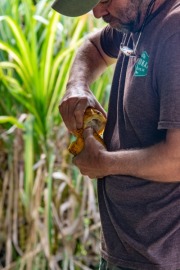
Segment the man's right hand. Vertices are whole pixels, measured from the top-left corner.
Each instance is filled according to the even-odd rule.
[[[78,86],[69,86],[68,84],[67,90],[59,105],[59,110],[63,120],[68,130],[73,133],[78,129],[82,128],[83,124],[83,119],[84,113],[87,107],[91,107],[96,109],[103,113],[103,114],[106,118],[106,113],[91,91],[88,86],[83,87],[82,85],[77,87]]]

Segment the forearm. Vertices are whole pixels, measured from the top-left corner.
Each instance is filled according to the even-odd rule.
[[[68,84],[68,85],[72,85],[72,84],[80,86],[85,85],[90,86],[90,84],[94,82],[102,73],[105,69],[106,65],[104,61],[100,56],[98,51],[92,44],[89,40],[87,40],[78,51],[72,66],[69,77]]]
[[[144,149],[125,150],[110,152],[105,149],[94,137],[92,129],[86,129],[84,132],[85,146],[82,152],[74,158],[74,164],[78,166],[82,174],[87,175],[91,178],[101,178],[105,176],[112,175],[127,175],[135,177],[142,179],[167,183],[168,182],[180,182],[180,130],[168,130],[167,133],[166,140],[160,143]]]
[[[108,170],[107,175],[111,174],[114,175],[118,174],[123,175],[128,175],[144,179],[161,182],[180,182],[180,155],[175,151],[166,144],[166,141],[161,143],[157,144],[148,148],[136,150],[129,150],[113,152],[106,153],[106,164],[108,164]]]
[[[60,113],[66,126],[71,133],[75,131],[83,126],[83,119],[84,113],[87,107],[92,107],[102,112],[106,117],[106,113],[90,89],[90,84],[95,81],[110,64],[114,62],[114,61],[104,53],[101,47],[100,40],[100,32],[94,34],[82,45],[78,51],[72,66],[70,73],[66,91],[61,101],[59,108]]]
[[[71,69],[68,84],[73,85],[71,84],[82,85],[88,85],[88,86],[96,80],[113,61],[113,60],[108,57],[102,50],[100,43],[100,33],[97,33],[88,38],[85,42],[79,49],[77,53]]]

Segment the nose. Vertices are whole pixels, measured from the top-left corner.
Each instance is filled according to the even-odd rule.
[[[93,13],[95,18],[99,19],[99,18],[103,17],[103,16],[108,14],[108,11],[106,10],[106,6],[100,3],[96,5],[93,9]]]

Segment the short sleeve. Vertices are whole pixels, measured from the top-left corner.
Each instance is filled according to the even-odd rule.
[[[107,26],[102,30],[101,37],[101,45],[104,52],[109,56],[113,58],[117,58],[118,57],[120,44],[122,40],[122,33],[116,30],[109,26]]]
[[[158,126],[159,129],[165,129],[180,128],[180,33],[176,33],[166,40],[162,48],[160,57],[157,68],[157,88],[159,93],[160,101],[160,114]]]

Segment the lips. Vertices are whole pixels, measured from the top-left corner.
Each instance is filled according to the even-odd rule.
[[[107,15],[103,16],[103,19],[105,22],[110,24],[111,23],[116,20],[115,19],[115,18],[110,15]]]

